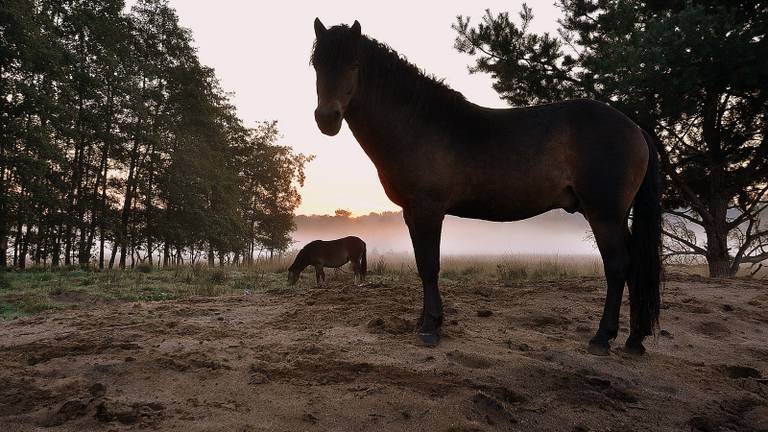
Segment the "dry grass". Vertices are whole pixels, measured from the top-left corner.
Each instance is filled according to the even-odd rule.
[[[518,254],[514,255],[455,255],[441,257],[441,278],[453,280],[478,279],[490,282],[495,280],[503,283],[524,280],[535,280],[558,279],[583,276],[602,276],[602,265],[599,257],[590,255],[551,255]],[[416,275],[416,266],[413,256],[405,254],[385,254],[369,257],[369,272],[376,275],[391,276],[404,276],[409,274]]]
[[[295,289],[287,286],[287,269],[293,260],[295,254],[288,254],[269,260],[262,260],[249,265],[218,267],[210,267],[198,264],[167,268],[140,266],[132,270],[99,272],[80,269],[63,269],[55,271],[34,268],[23,272],[0,273],[0,320],[56,308],[81,307],[95,302],[126,301],[159,301],[196,296],[211,297],[225,295],[242,295],[262,290],[302,289],[315,286],[314,269],[307,268]],[[440,278],[445,281],[465,281],[500,286],[512,286],[520,282],[602,276],[602,265],[598,255],[518,255],[455,255],[442,257]],[[368,282],[400,281],[411,284],[419,284],[414,255],[402,253],[371,253],[368,257]],[[353,276],[348,264],[341,269],[326,269],[327,282],[352,282]],[[667,272],[706,275],[706,266],[669,266]]]
[[[709,277],[709,270],[707,265],[699,263],[699,264],[684,265],[678,264],[667,264],[665,267],[668,273],[675,273],[692,276]],[[763,265],[758,268],[747,264],[745,264],[740,267],[736,277],[741,277],[757,279],[768,279],[768,265]]]

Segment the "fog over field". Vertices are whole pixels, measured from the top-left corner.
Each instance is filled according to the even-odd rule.
[[[441,250],[443,254],[468,254],[475,255],[516,253],[535,254],[598,254],[590,237],[589,226],[581,215],[574,215],[561,211],[552,211],[538,217],[518,222],[498,223],[447,216],[444,223]],[[298,215],[295,219],[297,228],[293,235],[295,250],[316,239],[328,240],[354,234],[366,241],[369,251],[381,253],[394,252],[412,252],[411,242],[401,212],[385,212],[353,217],[322,215]]]

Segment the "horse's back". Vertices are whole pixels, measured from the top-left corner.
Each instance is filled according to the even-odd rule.
[[[491,128],[470,141],[455,144],[457,161],[455,165],[458,175],[450,176],[461,180],[454,187],[453,196],[458,197],[449,208],[449,214],[466,217],[504,221],[525,219],[555,208],[564,208],[570,211],[583,210],[581,199],[597,202],[621,195],[617,207],[625,207],[637,191],[647,164],[647,147],[639,127],[618,110],[600,102],[582,99],[521,108],[491,109],[477,107],[479,114],[487,119],[477,123]]]
[[[356,236],[347,236],[340,240],[342,240],[348,244],[361,245],[365,248],[365,243],[363,240]]]
[[[360,238],[353,236],[349,236],[333,240],[315,240],[309,243],[305,247],[307,250],[313,265],[321,265],[325,267],[339,267],[354,259],[358,258],[365,250],[365,244]]]

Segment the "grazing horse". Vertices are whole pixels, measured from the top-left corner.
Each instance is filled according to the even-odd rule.
[[[351,261],[355,279],[364,282],[367,271],[366,246],[365,242],[356,236],[349,236],[340,239],[328,241],[316,240],[309,243],[299,251],[288,271],[288,283],[293,286],[298,280],[301,273],[306,267],[312,265],[315,269],[317,286],[325,281],[324,267],[338,268]]]
[[[630,313],[630,333],[625,345],[627,352],[643,354],[642,340],[657,328],[659,311],[661,206],[657,155],[651,137],[618,110],[592,100],[575,100],[521,108],[491,109],[468,102],[463,95],[424,73],[389,47],[361,34],[360,24],[334,26],[328,30],[317,18],[314,24],[316,38],[310,60],[316,72],[317,107],[313,115],[321,132],[331,136],[337,134],[344,119],[360,145],[374,164],[388,198],[401,207],[411,237],[424,293],[418,336],[424,344],[436,345],[443,320],[442,300],[438,288],[441,231],[444,215],[498,221],[513,221],[529,218],[553,209],[582,213],[590,224],[603,261],[608,293],[598,330],[589,343],[589,353],[606,356],[619,328],[619,312],[625,284],[629,285]],[[628,226],[629,208],[633,207],[632,231]]]

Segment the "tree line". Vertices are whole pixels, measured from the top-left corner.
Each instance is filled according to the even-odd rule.
[[[704,258],[712,276],[734,276],[742,264],[750,264],[755,272],[768,257],[768,227],[764,221],[768,204],[768,27],[768,2],[753,0],[725,2],[714,0],[646,0],[559,0],[563,15],[557,35],[533,33],[530,27],[534,12],[524,4],[517,20],[507,12],[495,13],[488,11],[475,26],[468,17],[459,16],[453,27],[456,32],[455,49],[476,58],[469,71],[492,74],[495,90],[513,106],[584,97],[600,100],[618,108],[655,137],[666,186],[664,204],[666,210],[664,255],[669,259]]]
[[[206,259],[209,264],[250,261],[262,251],[283,251],[289,246],[294,212],[301,200],[297,187],[303,184],[305,163],[311,159],[279,144],[276,122],[264,122],[246,128],[217,79],[213,69],[200,64],[190,30],[182,27],[174,11],[165,0],[140,0],[127,12],[123,0],[5,0],[0,7],[0,269],[11,265],[22,269],[29,264],[53,266],[98,264],[98,268],[124,267],[142,262],[166,265]]]

